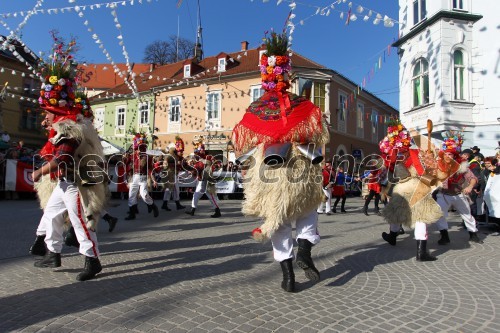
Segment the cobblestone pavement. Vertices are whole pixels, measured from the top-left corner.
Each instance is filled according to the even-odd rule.
[[[28,254],[41,213],[35,200],[0,201],[0,270],[0,332],[500,332],[500,236],[493,228],[482,226],[480,232],[485,244],[468,244],[468,233],[463,230],[458,216],[451,215],[449,247],[436,245],[440,234],[432,227],[428,246],[439,261],[422,263],[415,260],[416,244],[410,233],[400,236],[396,248],[381,240],[381,233],[389,228],[381,218],[374,215],[367,217],[361,213],[361,198],[348,198],[346,214],[320,215],[321,243],[313,248],[313,257],[321,273],[321,281],[314,285],[307,281],[301,269],[295,266],[298,290],[295,294],[281,291],[281,268],[273,259],[270,244],[258,244],[249,238],[251,230],[260,225],[257,219],[241,216],[239,200],[222,200],[222,218],[212,219],[208,201],[202,200],[194,218],[181,211],[161,212],[157,219],[148,213],[145,204],[139,203],[140,213],[135,221],[125,221],[126,201],[114,200],[110,213],[121,218],[113,234],[107,231],[107,223],[102,220],[99,227],[102,273],[94,280],[79,283],[74,279],[83,266],[84,258],[73,248],[63,248],[62,268],[43,269],[32,266],[35,258]]]

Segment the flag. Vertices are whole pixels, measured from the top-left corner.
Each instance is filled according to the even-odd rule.
[[[183,0],[178,0],[177,3],[177,8],[180,8],[181,4],[182,4]]]
[[[10,159],[6,159],[5,188],[6,191],[27,192],[34,192],[34,185],[32,176],[33,170],[33,165],[16,160]]]

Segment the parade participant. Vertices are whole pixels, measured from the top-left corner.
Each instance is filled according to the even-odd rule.
[[[438,244],[445,245],[450,243],[448,231],[448,224],[446,220],[450,207],[454,207],[461,217],[470,236],[469,241],[479,243],[484,243],[479,238],[475,219],[471,214],[470,206],[467,198],[479,181],[469,168],[469,164],[467,160],[463,160],[459,157],[463,138],[461,133],[451,131],[446,133],[447,137],[439,153],[439,157],[437,165],[438,169],[438,179],[443,182],[436,196],[437,202],[442,209],[443,215],[436,223],[437,227],[441,234]]]
[[[383,167],[381,161],[371,160],[376,162],[371,165],[368,165],[367,168],[375,170],[371,170],[366,178],[367,186],[369,192],[367,198],[366,196],[365,202],[363,208],[363,213],[367,216],[369,216],[368,212],[368,208],[369,204],[373,198],[375,198],[374,202],[375,208],[375,212],[377,215],[381,215],[379,204],[381,200],[381,190],[380,179],[383,171]]]
[[[472,149],[465,149],[460,152],[460,157],[463,162],[467,162],[469,168],[476,178],[479,179],[482,168],[480,163],[480,159],[477,159]],[[470,199],[470,205],[471,215],[475,218],[477,218],[477,201],[479,189],[479,183],[478,181],[469,195]],[[478,148],[476,146],[472,148]]]
[[[195,155],[198,159],[191,170],[193,175],[197,178],[197,183],[195,191],[193,194],[191,209],[185,213],[193,216],[198,206],[198,201],[205,193],[214,209],[214,214],[211,215],[212,218],[217,218],[221,216],[219,201],[217,196],[215,184],[217,183],[217,179],[213,175],[213,157],[210,155],[206,155],[204,149],[202,150],[195,151]]]
[[[35,262],[35,267],[60,267],[65,215],[67,214],[80,245],[79,252],[85,256],[85,268],[77,277],[78,282],[91,279],[102,270],[100,261],[96,231],[97,223],[106,201],[107,176],[101,168],[95,167],[104,162],[104,156],[101,144],[91,121],[92,113],[88,99],[78,91],[76,74],[77,64],[72,61],[71,53],[75,42],[71,41],[67,46],[53,35],[55,43],[53,56],[49,63],[41,63],[40,70],[43,81],[41,95],[38,101],[41,108],[47,113],[41,125],[49,130],[49,138],[40,155],[48,162],[33,172],[33,178],[44,212],[37,230],[37,235],[41,236],[45,233],[45,244],[48,251],[44,258]]]
[[[153,170],[152,163],[152,158],[146,154],[147,146],[147,140],[144,134],[140,133],[136,133],[133,140],[133,153],[125,159],[125,163],[131,171],[132,177],[128,183],[129,189],[129,193],[128,204],[129,208],[128,215],[124,220],[132,220],[136,218],[137,208],[137,195],[139,194],[141,198],[147,205],[149,213],[153,212],[154,217],[158,217],[159,213],[158,208],[149,194],[147,184],[148,178],[151,178]],[[156,186],[156,180],[152,181]]]
[[[332,215],[331,208],[331,202],[332,190],[333,182],[329,181],[331,180],[332,167],[331,162],[326,162],[322,170],[322,180],[323,178],[322,189],[324,194],[324,198],[320,204],[317,210],[318,214],[323,214],[323,209],[325,209],[326,215]]]
[[[396,239],[400,232],[401,225],[415,229],[414,236],[417,243],[416,261],[433,261],[438,259],[427,252],[427,225],[433,223],[442,216],[441,210],[434,200],[431,195],[432,190],[430,181],[425,178],[426,172],[431,172],[435,166],[435,162],[430,143],[426,152],[422,152],[413,142],[408,130],[400,122],[398,118],[388,123],[387,136],[379,144],[380,151],[385,160],[386,167],[393,176],[388,185],[393,189],[389,191],[390,199],[382,214],[385,220],[390,224],[389,233],[383,232],[381,237],[391,245],[396,245]]]
[[[288,74],[291,69],[286,33],[280,34],[272,32],[270,37],[265,39],[266,51],[261,57],[260,62],[262,85],[265,92],[259,99],[251,103],[240,122],[234,128],[232,141],[238,154],[244,153],[238,160],[243,163],[243,180],[245,196],[242,209],[244,214],[262,218],[265,222],[252,232],[254,239],[261,241],[272,240],[274,259],[280,263],[283,275],[281,286],[286,292],[293,292],[295,288],[295,275],[293,269],[293,246],[292,227],[295,223],[297,246],[296,264],[303,269],[307,278],[312,281],[319,281],[320,274],[311,257],[311,248],[320,242],[320,238],[317,228],[318,220],[317,209],[324,194],[321,188],[322,173],[319,163],[322,159],[317,150],[329,141],[329,132],[321,110],[306,98],[287,92],[289,87]],[[247,162],[242,161],[248,156]]]
[[[343,168],[344,167],[339,166],[335,175],[335,179],[333,187],[332,196],[332,197],[336,198],[333,208],[333,213],[335,213],[338,211],[336,209],[339,202],[341,199],[341,213],[346,213],[345,207],[346,197],[347,199],[345,188],[345,174]]]
[[[168,201],[172,196],[175,202],[177,211],[186,207],[180,204],[179,172],[182,170],[184,146],[183,140],[178,136],[176,136],[175,146],[170,148],[168,154],[163,162],[162,171],[166,173],[162,175],[162,185],[164,189],[163,204],[161,208],[170,211],[168,205]]]

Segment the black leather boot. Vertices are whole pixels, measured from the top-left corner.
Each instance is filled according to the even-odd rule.
[[[380,210],[379,207],[376,207],[375,209],[375,213],[379,216],[381,216],[382,215]]]
[[[137,204],[129,207],[128,216],[124,218],[126,219],[124,220],[134,220],[136,217]]]
[[[102,271],[102,267],[98,258],[96,256],[95,258],[86,256],[85,258],[85,262],[84,269],[81,273],[78,274],[76,279],[79,281],[85,281],[94,278],[96,274],[97,274]]]
[[[45,235],[39,235],[41,236],[36,236],[35,242],[33,244],[30,248],[29,251],[30,254],[38,256],[45,256],[47,252],[47,250],[45,244]]]
[[[171,210],[168,206],[168,201],[166,200],[164,201],[163,202],[163,203],[161,207],[161,209],[163,209],[167,211],[171,211]]]
[[[426,247],[427,241],[425,240],[417,240],[417,251],[416,260],[419,261],[434,261],[438,259],[427,252]]]
[[[148,205],[148,213],[149,213],[153,212],[153,216],[158,218],[159,212],[158,208],[154,202],[150,205]]]
[[[438,239],[438,244],[441,245],[445,245],[450,243],[449,235],[448,234],[448,230],[444,229],[439,231],[441,235],[441,237],[439,241]]]
[[[214,214],[210,216],[213,218],[221,217],[221,213],[219,208],[216,208]]]
[[[308,279],[314,282],[319,281],[320,277],[320,273],[316,268],[312,260],[311,255],[311,249],[313,245],[311,242],[305,239],[298,239],[297,241],[299,246],[297,252],[296,261],[297,265],[305,271],[305,274]]]
[[[174,202],[177,204],[176,205],[176,209],[178,210],[186,208],[184,207],[186,206],[181,205],[179,200],[178,200]]]
[[[136,204],[132,206],[132,207],[134,214],[139,214],[138,205],[139,204]]]
[[[67,232],[64,238],[64,243],[68,246],[73,246],[78,248],[80,245],[77,239],[76,233],[75,232],[73,226],[71,226],[69,230]]]
[[[399,234],[398,232],[389,231],[391,232],[388,234],[385,232],[382,233],[382,238],[391,245],[395,246],[396,244],[396,239]]]
[[[195,210],[195,208],[191,207],[191,209],[185,212],[185,213],[189,215],[194,216]]]
[[[108,222],[109,226],[109,227],[108,231],[111,232],[113,231],[117,223],[118,220],[119,219],[108,214],[105,214],[103,217],[104,220]]]
[[[49,267],[53,268],[60,267],[61,265],[61,257],[60,253],[55,253],[50,251],[46,251],[48,252],[44,257],[44,258],[35,262],[33,266],[43,268]]]
[[[293,268],[292,258],[290,258],[280,262],[283,274],[283,280],[281,284],[282,289],[283,289],[288,292],[294,292],[295,290],[295,277],[294,273]]]
[[[469,232],[470,237],[469,240],[470,242],[474,242],[479,244],[483,244],[484,242],[478,237],[478,233],[476,232]]]
[[[369,216],[368,211],[368,207],[366,206],[364,206],[362,212],[363,210],[363,213],[367,216]]]

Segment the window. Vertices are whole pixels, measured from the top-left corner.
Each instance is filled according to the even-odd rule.
[[[464,1],[462,0],[453,0],[453,9],[457,9],[464,10]]]
[[[220,92],[211,92],[207,94],[207,121],[209,122],[212,120],[220,120]]]
[[[225,71],[226,69],[226,59],[224,58],[219,58],[218,61],[218,71],[221,72]]]
[[[123,128],[125,125],[125,117],[126,111],[125,107],[121,106],[123,107],[117,107],[116,126],[116,127],[121,128]]]
[[[191,77],[190,73],[191,65],[185,65],[184,68],[184,77],[187,78]]]
[[[252,102],[258,99],[263,95],[264,91],[261,86],[262,85],[258,85],[254,86],[251,86],[250,91],[251,102]]]
[[[412,23],[416,24],[426,18],[426,1],[424,0],[414,0],[413,3],[413,12],[414,22]]]
[[[413,72],[412,82],[413,96],[413,106],[416,107],[421,105],[425,105],[429,103],[429,85],[428,64],[426,60],[422,58],[419,58],[416,63]]]
[[[347,96],[344,94],[339,94],[338,105],[338,117],[337,115],[338,130],[342,132],[346,132],[346,124],[347,110],[346,106]]]
[[[456,50],[454,53],[453,63],[454,69],[453,75],[453,79],[454,99],[457,100],[465,100],[464,90],[464,73],[465,75],[464,57],[462,51]]]
[[[378,142],[378,111],[376,110],[372,110],[371,121],[371,131],[372,141],[374,142]]]
[[[95,109],[94,110],[94,125],[98,132],[102,133],[104,130],[104,108],[97,108]]]
[[[169,120],[171,122],[179,122],[180,120],[180,98],[178,97],[170,97],[170,101]]]
[[[148,125],[149,121],[149,102],[144,102],[139,104],[139,116],[140,114],[139,121],[139,125]]]
[[[320,108],[322,112],[325,112],[325,105],[326,87],[326,83],[314,82],[313,87],[314,88],[313,93],[314,94],[313,99],[313,103]]]
[[[40,130],[41,126],[42,116],[38,110],[29,108],[26,108],[22,110],[21,127],[23,129],[36,130]]]
[[[358,103],[357,106],[357,130],[356,135],[360,138],[364,138],[364,106],[362,103]]]

